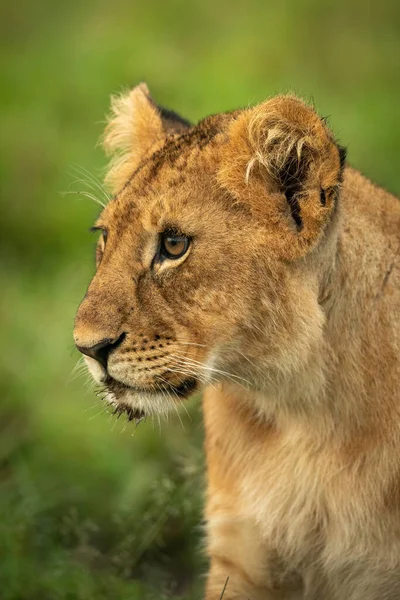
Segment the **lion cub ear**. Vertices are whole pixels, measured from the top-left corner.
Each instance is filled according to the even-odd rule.
[[[168,135],[181,132],[190,127],[190,123],[172,111],[160,107],[152,100],[146,83],[141,83],[130,91],[111,98],[111,112],[102,141],[106,154],[112,157],[105,181],[114,195],[120,190],[144,158],[159,147],[165,140]]]
[[[337,145],[324,120],[319,117],[312,108],[296,97],[288,95],[276,97],[252,109],[244,111],[231,123],[227,148],[219,176],[220,182],[232,192],[238,201],[245,201],[262,220],[268,232],[268,244],[282,256],[291,259],[303,256],[317,244],[331,218],[338,196],[345,160],[345,150]]]

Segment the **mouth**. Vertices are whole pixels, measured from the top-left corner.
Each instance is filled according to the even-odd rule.
[[[109,376],[104,383],[106,388],[113,396],[114,413],[118,418],[124,413],[129,421],[135,420],[137,424],[144,419],[148,414],[153,412],[151,404],[153,399],[156,405],[158,399],[162,396],[166,395],[171,401],[175,400],[183,400],[188,398],[195,392],[199,385],[197,379],[193,378],[187,378],[178,385],[168,384],[157,384],[157,387],[143,387],[128,385],[116,380]],[[143,399],[147,399],[145,403],[148,407],[148,411],[143,409]],[[138,406],[135,406],[135,397],[139,399]]]
[[[188,397],[196,390],[198,383],[195,378],[188,378],[178,385],[168,384],[157,384],[157,387],[143,387],[128,385],[116,380],[109,376],[105,382],[106,387],[115,394],[119,392],[123,392],[127,390],[137,394],[157,395],[163,392],[173,394],[180,399],[184,399]]]

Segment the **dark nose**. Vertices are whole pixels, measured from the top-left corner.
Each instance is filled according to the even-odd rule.
[[[84,354],[96,360],[106,369],[107,367],[107,361],[110,353],[120,345],[126,337],[126,333],[122,333],[117,339],[106,338],[102,340],[94,345],[89,347],[82,346],[77,344],[76,346],[79,351]]]

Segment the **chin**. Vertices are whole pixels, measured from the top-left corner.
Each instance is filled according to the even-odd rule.
[[[114,413],[118,416],[125,414],[129,421],[135,420],[137,424],[147,416],[156,415],[166,415],[172,410],[176,410],[180,402],[186,400],[191,396],[200,388],[197,380],[193,378],[189,378],[185,380],[178,385],[163,385],[155,383],[154,387],[148,388],[143,388],[125,384],[109,377],[103,382],[104,386],[104,398],[110,405],[114,407]]]
[[[123,382],[109,375],[97,361],[89,357],[84,357],[89,371],[94,380],[101,388],[99,395],[114,409],[114,413],[118,416],[125,414],[128,420],[136,420],[137,423],[147,416],[156,415],[165,415],[178,408],[179,404],[187,399],[200,389],[199,381],[193,377],[185,379],[177,384],[154,382],[148,386],[142,387],[133,383]]]

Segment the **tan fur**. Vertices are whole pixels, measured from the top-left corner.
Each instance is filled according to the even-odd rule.
[[[108,124],[104,133],[103,144],[106,154],[112,156],[112,161],[109,166],[106,178],[106,183],[114,194],[120,190],[132,174],[148,151],[157,144],[158,139],[162,138],[162,121],[156,107],[150,100],[149,91],[146,84],[142,83],[128,93],[112,97],[111,104],[111,112]]]
[[[228,576],[224,600],[398,600],[400,596],[400,530],[399,265],[400,202],[349,167],[342,169],[340,151],[329,129],[311,108],[293,96],[278,96],[254,108],[208,118],[192,128],[163,115],[142,85],[114,103],[114,116],[107,129],[104,145],[119,156],[108,179],[117,195],[100,216],[98,225],[109,232],[104,249],[99,248],[99,266],[76,317],[75,340],[79,346],[89,347],[104,339],[121,340],[108,357],[107,372],[95,359],[86,359],[95,379],[106,384],[109,402],[129,416],[168,411],[182,401],[167,390],[192,377],[203,387],[208,479],[206,518],[210,564],[206,600],[218,600]],[[177,261],[154,262],[161,232],[171,227],[191,237],[190,251]]]

